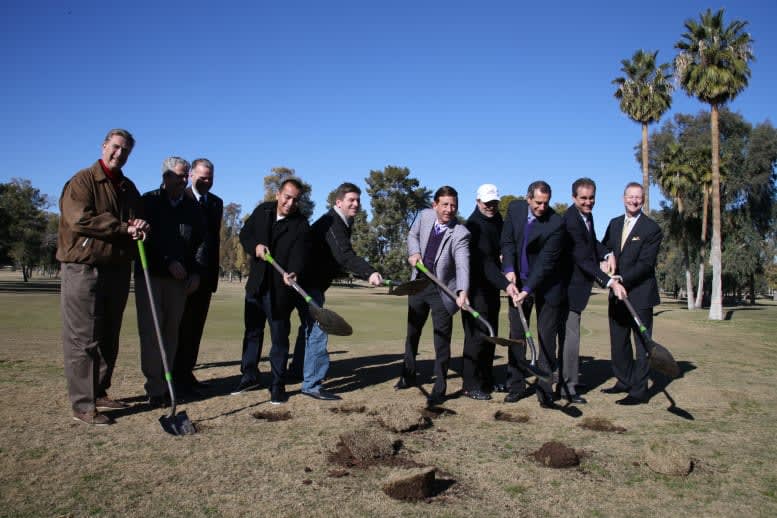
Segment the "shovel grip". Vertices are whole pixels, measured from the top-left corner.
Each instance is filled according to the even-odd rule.
[[[139,254],[140,259],[143,271],[148,269],[147,257],[146,256],[143,240],[137,240],[137,243]]]

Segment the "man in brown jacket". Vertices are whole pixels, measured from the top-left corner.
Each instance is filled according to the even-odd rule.
[[[102,146],[102,157],[90,167],[77,172],[64,186],[60,199],[60,216],[56,257],[61,263],[61,302],[64,367],[74,419],[88,424],[102,426],[113,423],[113,419],[99,411],[125,408],[126,404],[110,399],[107,394],[118,352],[120,328],[129,290],[130,267],[136,248],[135,240],[143,237],[151,228],[140,216],[140,195],[133,182],[123,175],[121,168],[126,162],[134,145],[134,139],[128,131],[121,129],[109,130]]]

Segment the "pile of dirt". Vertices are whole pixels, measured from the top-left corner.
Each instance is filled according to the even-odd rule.
[[[432,422],[431,418],[421,414],[417,408],[404,405],[398,405],[394,404],[376,408],[372,414],[376,417],[378,423],[386,429],[396,433],[403,433],[428,428],[432,426]]]
[[[329,410],[333,413],[347,414],[360,413],[366,413],[366,406],[360,404],[352,403],[344,403],[340,405],[332,408]]]
[[[400,500],[420,500],[432,496],[435,480],[436,467],[425,467],[423,468],[408,469],[394,472],[387,478],[382,487],[384,493],[392,498]]]
[[[555,468],[567,468],[577,466],[580,462],[579,456],[575,450],[557,441],[552,441],[544,444],[536,451],[529,455],[544,466]]]
[[[645,445],[643,451],[644,459],[649,468],[654,472],[672,476],[687,476],[693,470],[693,460],[686,454],[684,446],[667,441],[655,441]]]
[[[512,422],[517,423],[527,423],[530,419],[527,414],[519,413],[513,413],[509,412],[497,411],[494,415],[494,419],[498,421]]]
[[[327,456],[329,462],[345,467],[365,468],[378,465],[413,467],[422,466],[411,460],[396,455],[403,443],[384,430],[373,426],[369,426],[346,433],[340,435],[334,451],[330,451]]]
[[[585,417],[578,426],[582,428],[594,431],[601,431],[608,432],[623,433],[627,431],[625,428],[615,425],[607,419],[602,417]]]
[[[280,411],[267,410],[269,411],[258,411],[251,414],[251,416],[257,419],[261,420],[265,420],[269,422],[283,421],[291,419],[291,412],[286,410]]]

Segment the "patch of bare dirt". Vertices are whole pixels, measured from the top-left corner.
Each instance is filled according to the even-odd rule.
[[[500,411],[495,412],[494,417],[495,420],[500,421],[518,423],[526,423],[530,421],[528,414],[505,412],[500,410]]]
[[[529,455],[537,461],[537,462],[547,467],[558,468],[568,468],[578,466],[580,462],[580,457],[576,451],[562,443],[555,441],[551,441],[544,444],[536,451]]]
[[[382,487],[383,492],[392,498],[399,500],[407,500],[412,501],[419,500],[430,497],[432,495],[435,478],[435,473],[436,469],[433,467],[426,467],[424,468],[408,469],[394,472],[387,478]]]
[[[269,422],[274,422],[281,421],[290,420],[292,416],[290,411],[285,410],[279,411],[268,410],[266,411],[258,411],[251,414],[251,416],[259,420],[265,420]]]
[[[613,424],[610,420],[602,417],[585,417],[578,426],[582,428],[594,431],[612,432],[619,433],[623,433],[627,431],[626,428]]]
[[[684,446],[667,441],[654,441],[645,445],[643,452],[645,461],[649,468],[654,472],[672,476],[686,476],[690,474],[694,466],[694,462],[686,452]]]

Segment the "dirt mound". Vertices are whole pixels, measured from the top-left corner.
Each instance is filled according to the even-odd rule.
[[[340,435],[334,451],[330,451],[327,455],[327,461],[348,468],[352,467],[363,468],[380,465],[385,466],[412,467],[418,467],[423,465],[411,460],[397,455],[402,445],[401,441],[396,439],[389,433],[373,425]]]
[[[544,444],[536,451],[529,455],[544,466],[555,468],[567,468],[579,465],[580,461],[579,457],[575,450],[559,442],[553,441]]]
[[[432,426],[432,422],[431,418],[421,414],[417,408],[404,405],[398,405],[394,404],[377,408],[370,414],[375,416],[379,424],[388,430],[398,433],[408,432],[428,428]]]
[[[251,416],[257,419],[261,420],[265,420],[269,422],[283,421],[291,419],[291,412],[286,410],[280,411],[267,410],[269,411],[258,411],[251,414]]]
[[[432,406],[421,409],[421,415],[428,418],[433,419],[444,416],[457,415],[456,411],[440,406]]]
[[[366,413],[366,406],[358,404],[352,403],[345,403],[330,409],[332,413],[350,414],[355,413]]]
[[[392,498],[400,500],[419,500],[432,496],[434,486],[436,469],[433,467],[425,467],[394,472],[385,481],[382,488],[385,493]]]
[[[643,451],[644,458],[646,463],[651,470],[658,473],[674,476],[686,476],[693,470],[693,460],[686,454],[684,446],[666,441],[655,441],[646,445]]]
[[[494,419],[498,421],[512,422],[517,423],[527,423],[530,419],[528,415],[521,413],[513,413],[509,412],[497,411],[494,415]]]
[[[625,428],[615,425],[607,419],[602,417],[585,417],[578,426],[582,428],[594,431],[601,431],[608,432],[623,433],[627,431]]]

